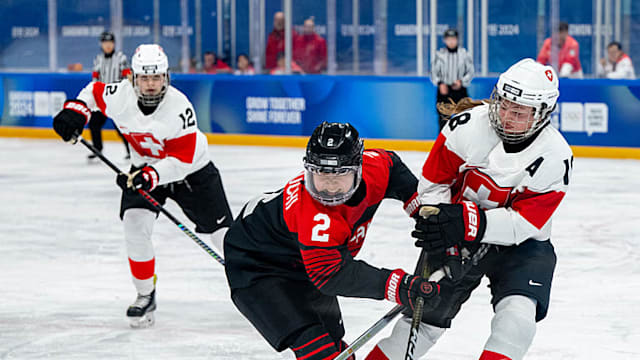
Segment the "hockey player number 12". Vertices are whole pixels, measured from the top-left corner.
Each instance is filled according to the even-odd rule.
[[[319,222],[313,227],[311,240],[318,242],[329,242],[329,233],[320,234],[321,231],[327,230],[330,226],[330,219],[328,215],[323,213],[318,213],[313,217],[314,222]]]

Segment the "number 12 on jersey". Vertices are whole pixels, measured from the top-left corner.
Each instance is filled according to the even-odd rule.
[[[195,120],[193,117],[194,114],[192,109],[191,108],[187,108],[184,114],[179,115],[183,122],[183,129],[185,129],[188,127],[195,125]]]

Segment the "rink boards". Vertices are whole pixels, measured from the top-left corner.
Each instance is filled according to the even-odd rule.
[[[211,144],[223,144],[300,147],[316,125],[325,120],[353,123],[367,140],[367,146],[406,150],[424,151],[429,149],[438,133],[438,128],[435,110],[435,88],[427,78],[410,77],[338,76],[249,76],[172,74],[172,84],[184,92],[194,104],[200,128],[208,135]],[[552,118],[552,124],[560,130],[573,148],[576,156],[622,158],[640,158],[640,122],[638,118],[640,107],[640,80],[576,80],[562,79],[560,83],[561,94],[558,107]],[[33,137],[52,137],[56,135],[50,130],[52,115],[59,111],[65,99],[74,97],[89,80],[90,75],[85,73],[68,74],[0,73],[0,136]],[[469,88],[470,95],[475,98],[488,98],[495,83],[496,78],[475,78]],[[105,132],[107,140],[115,136]]]

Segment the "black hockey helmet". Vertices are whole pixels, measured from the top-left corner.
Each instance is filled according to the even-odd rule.
[[[307,190],[314,199],[325,205],[339,205],[347,201],[353,194],[359,185],[362,177],[362,159],[364,148],[363,142],[360,138],[357,130],[349,123],[334,123],[323,122],[314,131],[309,140],[304,158],[305,176],[305,186]]]
[[[115,42],[115,37],[113,33],[108,31],[104,31],[100,36],[100,42],[110,41]]]

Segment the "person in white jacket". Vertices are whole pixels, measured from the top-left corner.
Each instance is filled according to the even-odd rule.
[[[207,238],[221,251],[224,236],[233,219],[224,191],[219,172],[209,157],[207,137],[198,129],[195,110],[186,96],[170,84],[167,56],[158,44],[143,44],[137,48],[132,58],[133,79],[110,84],[98,81],[89,83],[80,93],[76,99],[66,101],[61,111],[53,119],[54,130],[66,141],[75,141],[88,121],[92,111],[99,111],[112,119],[131,147],[131,168],[129,174],[118,174],[117,183],[122,189],[120,216],[123,222],[127,252],[132,278],[138,294],[136,301],[127,309],[127,316],[132,327],[147,327],[154,323],[153,313],[156,308],[155,293],[155,258],[151,235],[158,211],[139,194],[138,189],[145,190],[162,205],[169,197],[178,204],[189,219],[196,224],[196,232]]]
[[[603,77],[611,79],[636,79],[636,76],[631,58],[625,53],[622,50],[621,43],[614,41],[608,45],[607,49],[608,55],[607,59],[603,58],[599,62],[597,70],[599,77]]]

